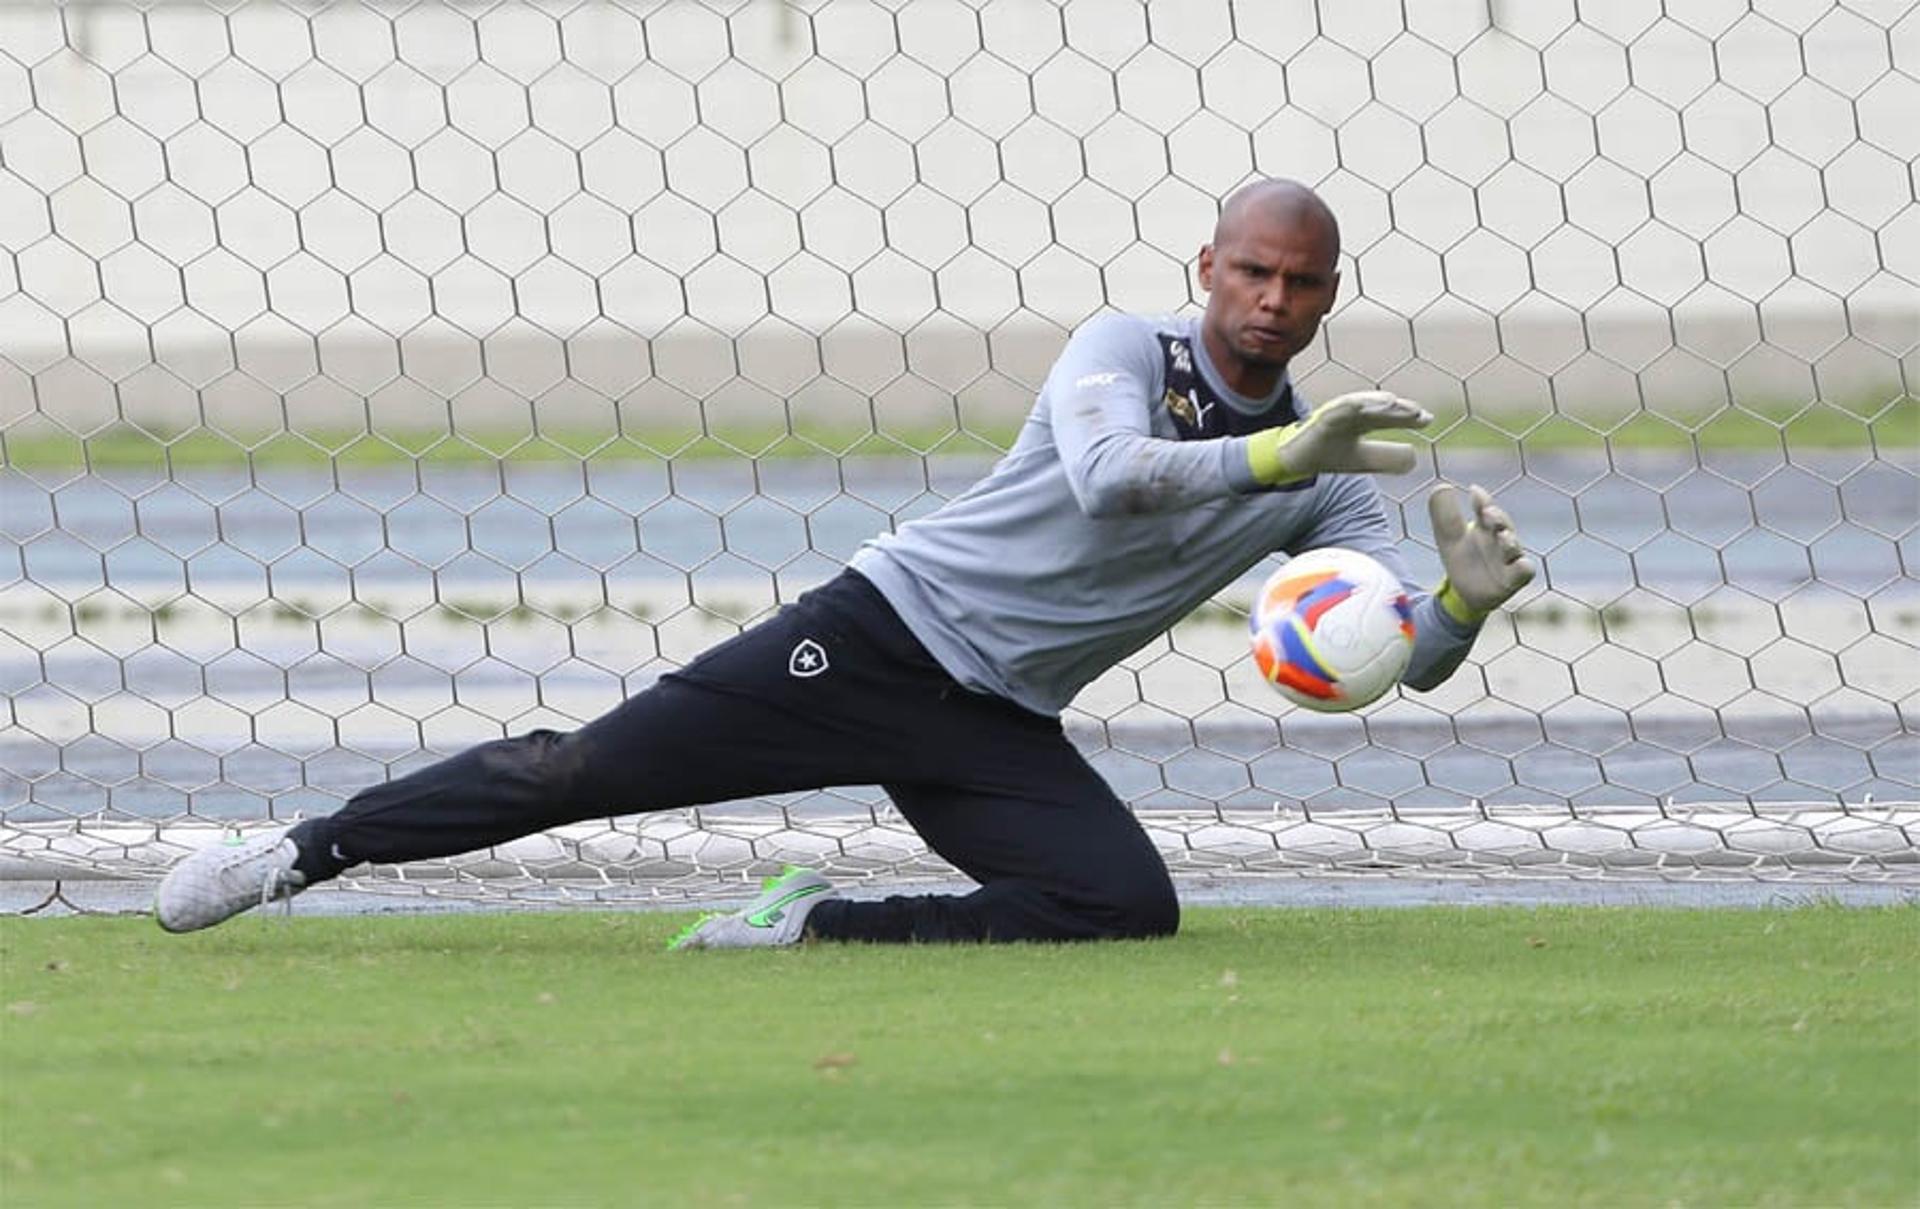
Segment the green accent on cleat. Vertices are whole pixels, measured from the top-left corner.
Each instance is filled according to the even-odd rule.
[[[667,945],[668,950],[778,946],[795,944],[804,938],[804,924],[814,905],[835,895],[832,885],[819,873],[802,867],[788,866],[779,875],[763,880],[760,896],[738,912],[705,914],[676,935]]]
[[[671,951],[686,947],[700,929],[710,921],[720,917],[720,913],[706,912],[687,925],[667,943],[666,950]]]
[[[742,917],[748,925],[758,928],[771,928],[785,918],[786,908],[793,904],[818,895],[831,893],[831,887],[815,881],[810,881],[774,897],[772,901],[757,905]],[[784,884],[798,875],[812,877],[812,871],[790,867],[778,878],[767,879],[763,886],[763,899],[781,888]]]

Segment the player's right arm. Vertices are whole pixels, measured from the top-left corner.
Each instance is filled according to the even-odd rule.
[[[1127,316],[1111,314],[1097,317],[1079,328],[1055,363],[1044,389],[1053,440],[1075,499],[1087,516],[1102,518],[1175,511],[1235,493],[1224,466],[1222,445],[1239,442],[1170,440],[1152,435],[1152,409],[1164,388],[1161,354],[1151,325]]]
[[[1384,391],[1360,391],[1341,395],[1316,408],[1304,421],[1259,432],[1246,440],[1250,474],[1263,485],[1280,486],[1328,472],[1384,473],[1403,474],[1414,468],[1417,455],[1408,444],[1374,439],[1370,434],[1398,429],[1423,428],[1432,422],[1432,414],[1418,404]]]
[[[1045,387],[1048,421],[1073,494],[1085,514],[1097,518],[1176,511],[1224,497],[1266,491],[1330,471],[1401,472],[1411,468],[1414,452],[1404,445],[1368,438],[1374,431],[1425,426],[1432,418],[1423,407],[1383,392],[1358,392],[1332,400],[1301,421],[1244,436],[1185,441],[1157,437],[1152,434],[1152,412],[1165,387],[1160,347],[1151,325],[1127,316],[1106,314],[1080,327],[1056,363]]]

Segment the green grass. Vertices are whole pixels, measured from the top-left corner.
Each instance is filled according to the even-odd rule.
[[[705,460],[739,458],[895,457],[922,454],[990,456],[1011,445],[1023,418],[1011,417],[975,424],[965,431],[937,425],[891,426],[885,431],[827,426],[764,427],[736,426],[709,433],[674,427],[623,431],[556,430],[537,433],[504,430],[451,433],[442,430],[314,431],[296,435],[273,429],[228,436],[210,429],[156,435],[128,425],[113,425],[82,437],[46,421],[0,430],[0,463],[28,470],[88,467],[150,470],[241,463],[294,469],[413,464],[458,466],[496,462]],[[1428,433],[1411,440],[1445,450],[1508,449],[1521,442],[1531,451],[1690,450],[1696,445],[1711,449],[1911,448],[1920,445],[1920,400],[1888,396],[1855,405],[1820,404],[1807,407],[1721,408],[1691,415],[1638,412],[1623,418],[1585,423],[1546,413],[1498,411],[1474,417],[1443,412]]]
[[[684,919],[662,913],[259,919],[176,939],[140,919],[0,920],[5,1009],[0,1021],[0,1198],[10,1207],[111,1204],[1156,1204],[1913,1205],[1920,1191],[1920,909],[1820,907],[1730,912],[1625,909],[1193,910],[1178,940],[1077,947],[880,948],[830,945],[778,952],[664,954],[659,947]]]
[[[663,429],[620,433],[565,429],[534,434],[506,431],[381,430],[377,435],[361,431],[262,432],[226,435],[208,428],[155,436],[130,425],[112,425],[81,438],[47,423],[26,432],[5,432],[1,463],[31,470],[44,468],[143,469],[235,465],[249,460],[255,465],[321,471],[334,466],[373,467],[394,465],[463,466],[503,462],[706,461],[751,457],[784,460],[827,457],[880,458],[924,454],[993,456],[1009,446],[1019,425],[993,425],[974,433],[934,427],[901,427],[878,433],[870,429],[814,428],[729,428],[710,434]]]

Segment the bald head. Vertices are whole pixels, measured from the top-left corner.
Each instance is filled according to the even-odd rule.
[[[1339,227],[1330,209],[1314,191],[1297,181],[1265,178],[1236,190],[1224,203],[1210,243],[1201,247],[1197,263],[1199,284],[1210,294],[1202,326],[1208,354],[1232,390],[1257,399],[1275,389],[1290,359],[1310,343],[1339,293]]]
[[[1281,178],[1268,178],[1247,184],[1230,195],[1223,206],[1211,242],[1217,247],[1228,246],[1238,242],[1251,224],[1307,225],[1325,233],[1336,259],[1339,247],[1339,228],[1332,211],[1312,189],[1297,181]]]

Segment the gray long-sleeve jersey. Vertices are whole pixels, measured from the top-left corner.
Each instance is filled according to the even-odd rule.
[[[1106,315],[1079,328],[1055,364],[1014,446],[985,477],[941,508],[862,545],[850,564],[874,583],[933,656],[962,686],[1005,697],[1039,714],[1058,714],[1087,683],[1158,635],[1268,554],[1340,545],[1369,553],[1406,582],[1406,571],[1375,487],[1366,475],[1325,474],[1279,489],[1261,487],[1250,474],[1246,435],[1301,418],[1307,411],[1285,379],[1268,399],[1249,399],[1230,392],[1206,355],[1197,320]],[[1459,666],[1478,631],[1447,616],[1425,590],[1410,582],[1417,642],[1403,681],[1414,688],[1432,688]]]

